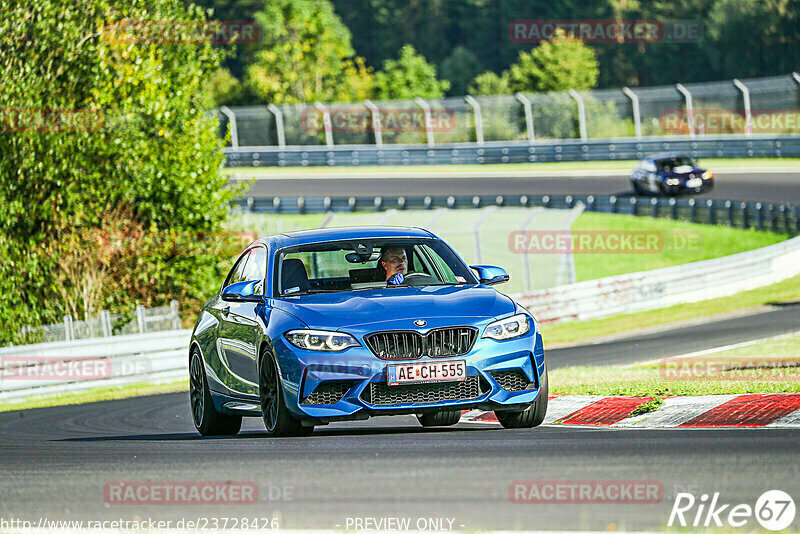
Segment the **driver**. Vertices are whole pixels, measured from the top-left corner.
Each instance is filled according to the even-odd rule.
[[[399,285],[403,282],[405,275],[408,271],[408,263],[406,251],[403,247],[387,247],[382,249],[380,258],[378,262],[380,267],[385,272],[385,279],[389,285]]]

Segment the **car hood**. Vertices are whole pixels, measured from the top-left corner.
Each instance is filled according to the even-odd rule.
[[[273,306],[295,316],[311,328],[334,330],[353,326],[421,319],[426,320],[431,326],[450,323],[455,318],[489,318],[511,314],[517,309],[513,300],[488,286],[471,285],[467,286],[439,286],[386,288],[333,293],[325,293],[273,299]]]

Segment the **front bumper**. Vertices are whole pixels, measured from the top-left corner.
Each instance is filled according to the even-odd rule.
[[[396,415],[448,409],[518,410],[526,407],[537,398],[545,363],[541,336],[536,327],[526,334],[516,339],[500,341],[478,338],[470,352],[463,356],[386,361],[378,358],[365,346],[353,347],[339,353],[323,353],[298,349],[284,341],[274,344],[281,368],[287,406],[295,417],[320,422],[365,418],[376,415]],[[465,360],[467,369],[467,379],[463,382],[438,382],[423,384],[387,386],[387,366],[408,361],[421,362],[446,360]]]

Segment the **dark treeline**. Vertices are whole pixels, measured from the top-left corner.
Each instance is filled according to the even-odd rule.
[[[699,42],[679,44],[655,43],[589,43],[597,52],[600,65],[598,87],[641,86],[784,74],[800,69],[800,0],[581,0],[562,0],[558,2],[530,0],[331,0],[336,12],[352,33],[352,42],[357,54],[366,58],[368,65],[379,67],[385,59],[395,57],[403,44],[410,43],[436,67],[440,76],[451,81],[450,94],[463,93],[467,83],[476,75],[487,70],[500,73],[516,60],[520,51],[529,50],[537,45],[512,42],[508,30],[510,21],[522,19],[590,20],[605,19],[675,21],[691,21],[702,26],[704,35]],[[215,18],[249,20],[266,0],[199,0],[199,4],[216,9]],[[244,59],[241,53],[227,62],[233,74],[242,73]]]

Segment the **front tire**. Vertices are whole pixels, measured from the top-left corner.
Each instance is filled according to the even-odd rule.
[[[449,426],[455,425],[460,421],[461,415],[461,410],[445,410],[436,412],[421,414],[417,414],[417,418],[420,424],[424,427]]]
[[[547,410],[548,400],[548,376],[546,366],[543,374],[542,372],[540,392],[536,400],[528,406],[525,410],[516,412],[495,412],[496,417],[503,427],[508,429],[519,428],[531,428],[541,425],[545,418]]]
[[[190,402],[194,424],[199,433],[204,436],[219,435],[227,435],[232,436],[237,434],[241,428],[242,416],[227,415],[216,410],[212,400],[201,354],[198,348],[194,346],[190,358]]]
[[[267,431],[270,435],[278,437],[299,436],[307,436],[313,432],[314,426],[304,426],[290,414],[286,406],[282,384],[275,359],[267,352],[263,352],[259,368],[259,393],[262,415]]]

